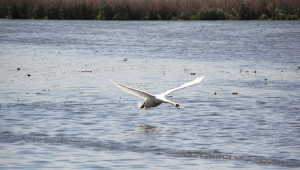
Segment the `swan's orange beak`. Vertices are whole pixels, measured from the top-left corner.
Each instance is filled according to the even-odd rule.
[[[178,104],[177,103],[176,106],[179,110],[180,108]]]

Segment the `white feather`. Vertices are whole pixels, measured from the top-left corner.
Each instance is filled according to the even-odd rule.
[[[141,98],[145,99],[145,104],[142,103],[138,105],[141,109],[142,104],[145,108],[154,107],[155,107],[161,104],[162,102],[169,103],[175,106],[179,109],[179,105],[176,103],[165,98],[165,94],[166,95],[175,91],[181,89],[198,84],[199,83],[200,83],[205,76],[201,76],[203,77],[199,77],[192,81],[185,83],[179,87],[175,88],[172,89],[158,95],[153,95],[147,92],[140,90],[132,88],[127,87],[123,85],[121,85],[116,82],[112,80],[110,80],[114,85],[126,92],[132,94]]]
[[[161,94],[163,96],[164,96],[168,94],[178,90],[181,89],[191,86],[195,85],[201,82],[202,80],[205,76],[201,76],[203,77],[199,77],[192,81],[185,83],[179,87],[169,90]]]

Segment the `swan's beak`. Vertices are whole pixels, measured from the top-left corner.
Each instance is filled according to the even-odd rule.
[[[179,110],[180,108],[178,104],[177,103],[176,106]]]

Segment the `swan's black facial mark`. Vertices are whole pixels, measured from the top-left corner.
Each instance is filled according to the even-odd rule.
[[[145,101],[140,107],[141,109],[145,108]]]
[[[176,104],[176,106],[179,110],[180,109],[179,104]]]

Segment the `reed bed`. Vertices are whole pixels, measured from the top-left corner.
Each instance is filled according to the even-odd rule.
[[[0,18],[21,19],[74,19],[97,20],[255,20],[259,19],[266,20],[300,20],[300,0],[0,0]]]

